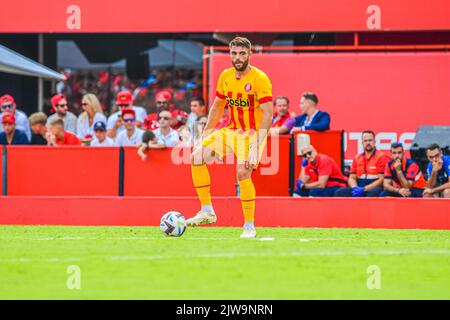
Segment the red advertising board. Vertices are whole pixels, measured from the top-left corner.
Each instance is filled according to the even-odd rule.
[[[376,140],[378,149],[388,149],[392,141],[402,141],[408,149],[420,125],[450,125],[450,91],[448,87],[450,80],[450,54],[446,52],[400,52],[390,53],[280,53],[254,54],[251,59],[251,63],[266,72],[272,81],[274,97],[280,95],[286,95],[291,101],[291,111],[300,114],[299,101],[302,92],[313,91],[318,95],[320,109],[331,114],[331,129],[345,130],[344,140],[347,159],[352,159],[360,149],[360,133],[367,128],[377,132]],[[211,102],[214,96],[218,76],[223,69],[231,67],[228,54],[213,54],[210,61],[209,84],[209,97]]]
[[[2,1],[2,18],[0,22],[0,33],[27,32],[35,33],[72,32],[92,33],[115,32],[296,32],[319,31],[416,30],[449,30],[450,26],[449,4],[447,0],[379,0],[375,1],[365,0],[338,1],[334,0],[309,1],[303,0],[267,0],[263,2],[256,0],[241,1],[237,4],[230,2],[220,2],[205,0],[169,0],[163,1],[129,0],[125,2],[118,0],[44,0],[38,1],[24,0]]]

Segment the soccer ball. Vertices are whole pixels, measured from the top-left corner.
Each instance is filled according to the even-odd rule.
[[[160,228],[163,233],[167,236],[175,237],[179,237],[185,232],[186,228],[186,220],[184,216],[180,213],[175,211],[170,211],[165,214],[161,219],[160,224]]]

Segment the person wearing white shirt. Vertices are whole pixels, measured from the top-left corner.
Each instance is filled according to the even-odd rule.
[[[94,135],[94,124],[97,122],[102,122],[106,123],[107,120],[103,113],[100,103],[97,97],[93,94],[85,94],[82,99],[82,107],[84,111],[78,118],[77,127],[77,135],[82,142],[86,144],[90,143],[93,139]]]
[[[121,118],[121,110],[124,108],[132,108],[135,112],[136,124],[139,128],[143,124],[146,117],[147,117],[147,113],[143,107],[135,106],[132,105],[133,100],[130,92],[126,91],[122,91],[117,94],[116,103],[120,110],[110,115],[108,119],[107,126],[107,136],[114,139],[117,135],[125,130],[123,122]]]
[[[14,99],[10,94],[6,94],[0,97],[1,114],[0,115],[0,124],[4,114],[7,113],[13,114],[15,116],[16,124],[16,128],[24,132],[27,136],[30,141],[31,139],[31,130],[28,119],[27,115],[21,111],[16,109],[16,104]],[[0,126],[0,133],[4,131],[2,126]]]
[[[110,147],[115,146],[114,140],[106,136],[106,126],[105,122],[103,122],[99,121],[94,124],[94,129],[95,137],[92,141],[90,145],[92,147]]]
[[[190,102],[190,108],[191,112],[187,120],[186,124],[189,128],[192,132],[193,131],[197,121],[199,117],[206,114],[206,109],[205,107],[203,98],[197,97],[193,97]]]
[[[117,137],[115,143],[116,146],[124,147],[129,146],[140,146],[142,143],[142,138],[144,131],[136,127],[136,122],[135,111],[130,108],[124,108],[121,113],[121,117],[125,127],[125,130],[120,133]]]
[[[170,127],[169,123],[172,118],[172,114],[168,111],[160,111],[158,119],[159,124],[159,128],[153,131],[154,132],[158,142],[157,141],[158,145],[163,145],[166,147],[173,147],[180,143],[180,138],[178,132]]]

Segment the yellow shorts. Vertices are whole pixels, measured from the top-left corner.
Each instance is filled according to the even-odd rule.
[[[232,152],[240,163],[247,161],[249,154],[249,145],[257,139],[257,132],[244,131],[240,130],[234,130],[227,128],[223,128],[214,132],[205,138],[202,142],[202,146],[209,149],[223,158]],[[258,162],[260,161],[264,150],[267,138],[259,143],[258,158]]]

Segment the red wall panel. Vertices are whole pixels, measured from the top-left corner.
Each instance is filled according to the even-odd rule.
[[[119,0],[99,0],[95,1],[83,0],[72,1],[66,0],[43,0],[39,1],[18,0],[14,1],[2,1],[2,12],[9,13],[2,16],[0,23],[0,32],[41,32],[45,33],[62,32],[237,32],[296,32],[319,31],[366,31],[373,12],[372,5],[377,5],[379,12],[380,30],[439,30],[450,29],[449,6],[447,0],[432,0],[425,2],[421,0],[376,0],[347,0],[343,1],[329,0],[314,1],[298,0],[267,0],[263,2],[252,0],[243,1],[236,5],[229,2],[218,2],[206,0],[169,0],[156,2],[143,0],[129,0],[125,3]]]
[[[100,148],[92,149],[85,147],[56,147],[8,146],[8,195],[19,195],[23,196],[38,195],[58,196],[73,195],[81,195],[114,196],[118,195],[119,167],[119,152],[117,148]]]
[[[3,193],[3,150],[4,146],[0,146],[0,197]]]
[[[377,148],[382,149],[389,149],[390,143],[398,140],[404,142],[405,147],[409,148],[415,133],[420,125],[450,125],[450,91],[448,87],[450,80],[450,53],[444,52],[409,53],[313,53],[291,54],[287,53],[271,54],[254,54],[251,59],[251,63],[266,72],[272,81],[274,97],[278,95],[285,95],[290,98],[292,111],[300,113],[299,104],[301,92],[312,91],[318,94],[321,109],[331,114],[331,129],[345,129],[346,159],[352,159],[358,151],[361,130],[372,129],[377,133]],[[212,54],[210,66],[210,101],[214,95],[217,81],[220,71],[231,66],[228,54]]]

